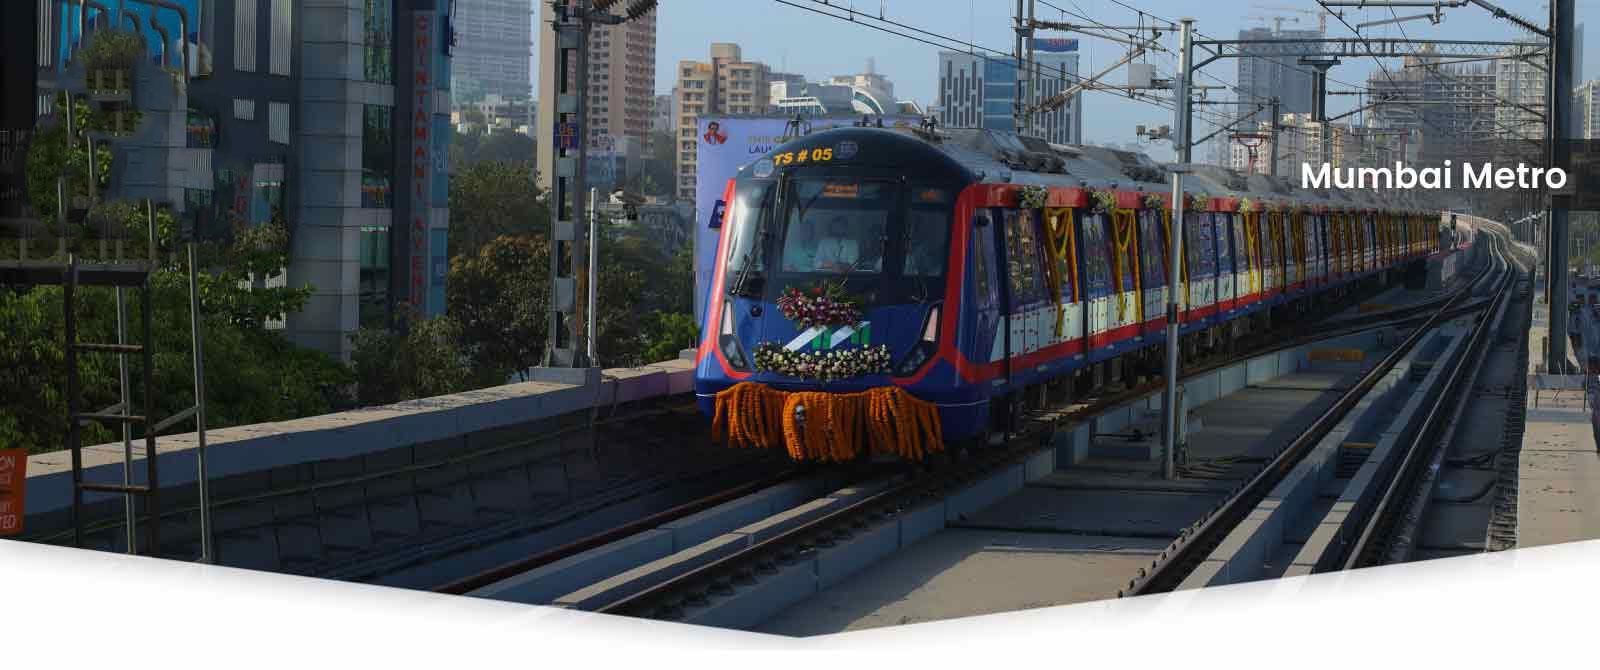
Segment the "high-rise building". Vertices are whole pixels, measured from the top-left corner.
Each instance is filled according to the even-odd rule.
[[[711,62],[681,61],[677,70],[678,82],[675,92],[677,112],[676,190],[679,198],[691,200],[695,197],[697,141],[695,137],[698,116],[717,114],[752,114],[764,112],[768,109],[770,90],[770,69],[763,63],[743,61],[740,45],[729,43],[713,43],[710,50]]]
[[[122,10],[113,24],[96,11],[83,25],[74,19],[76,0],[47,0],[39,19],[38,79],[41,90],[41,125],[64,122],[54,102],[56,93],[87,93],[80,34],[134,25],[148,49],[132,71],[134,98],[143,117],[127,134],[110,140],[115,158],[103,199],[151,199],[210,234],[281,219],[291,233],[290,264],[280,281],[313,290],[304,308],[287,316],[285,335],[299,344],[343,356],[351,351],[350,337],[360,325],[387,326],[404,304],[427,316],[443,313],[447,262],[449,115],[451,45],[440,27],[446,25],[450,3],[433,0],[325,0],[311,4],[284,0],[203,3],[209,14],[194,26],[195,13],[150,12],[144,3],[106,1]],[[184,85],[173,85],[171,71],[186,76]],[[198,0],[176,0],[192,9]]]
[[[1286,40],[1282,43],[1241,45],[1239,50],[1242,55],[1237,59],[1236,91],[1240,101],[1262,101],[1278,97],[1280,114],[1307,113],[1312,109],[1311,88],[1312,84],[1311,67],[1297,63],[1301,56],[1312,52],[1315,46],[1302,41],[1319,39],[1324,36],[1317,30],[1280,30],[1265,28],[1252,28],[1239,31],[1239,40]],[[1243,116],[1248,117],[1240,126],[1255,127],[1261,122],[1271,120],[1270,110],[1241,106]]]
[[[37,88],[37,62],[40,50],[37,46],[41,32],[38,17],[42,3],[28,0],[20,2],[9,2],[0,7],[0,237],[11,235],[20,222],[13,223],[8,220],[24,218],[25,213],[27,181],[25,172],[27,148],[33,131],[38,103]]]
[[[1423,145],[1416,159],[1428,165],[1441,165],[1444,159],[1461,160],[1475,152],[1490,151],[1487,142],[1496,138],[1496,73],[1491,65],[1443,64],[1425,48],[1423,55],[1404,58],[1401,67],[1371,73],[1366,84],[1380,103],[1368,115],[1368,128],[1419,132]],[[1402,134],[1373,135],[1362,154],[1380,166],[1379,153],[1393,153],[1395,148],[1387,145],[1403,141],[1414,141],[1417,136]]]
[[[1575,104],[1575,114],[1573,120],[1575,134],[1580,139],[1600,139],[1600,80],[1590,80],[1577,87],[1574,92]]]
[[[1541,117],[1545,110],[1546,90],[1546,72],[1543,65],[1532,58],[1506,58],[1495,62],[1495,95],[1502,100],[1494,109],[1494,120],[1501,139],[1541,141],[1545,133],[1544,122]],[[1506,55],[1518,56],[1532,53],[1544,47],[1530,39],[1526,44],[1508,48]]]
[[[937,120],[941,126],[1014,131],[1014,103],[1017,91],[1017,64],[1011,59],[987,58],[967,52],[940,52],[940,76]],[[1057,95],[1078,81],[1078,56],[1074,42],[1068,50],[1064,44],[1061,51],[1036,50],[1037,70],[1029,96],[1035,103]],[[1081,91],[1064,104],[1033,118],[1033,134],[1053,143],[1074,144],[1082,142]]]
[[[671,133],[674,126],[673,120],[675,116],[673,112],[674,95],[670,94],[662,94],[654,97],[651,115],[651,133],[663,132]]]
[[[457,34],[457,45],[452,67],[459,94],[471,99],[484,95],[496,95],[503,99],[531,98],[530,53],[532,39],[530,18],[534,0],[454,0],[455,10],[451,24]]]
[[[653,10],[638,18],[616,26],[595,26],[591,34],[589,59],[590,77],[589,132],[591,137],[606,135],[632,138],[641,143],[648,141],[655,95],[656,38],[657,12]]]
[[[1360,130],[1345,124],[1329,123],[1329,142],[1325,149],[1321,135],[1321,124],[1313,119],[1309,113],[1289,113],[1280,117],[1276,155],[1278,176],[1299,180],[1302,164],[1319,165],[1325,161],[1337,168],[1357,166],[1362,144]],[[1235,139],[1229,143],[1226,166],[1235,170],[1256,174],[1271,174],[1274,154],[1270,124],[1263,120],[1248,136]]]
[[[655,102],[655,72],[657,11],[653,10],[637,18],[618,25],[593,25],[588,40],[588,98],[584,133],[592,150],[611,152],[620,146],[641,147],[648,145]],[[559,115],[555,107],[559,40],[547,15],[540,19],[540,79],[538,148],[540,165],[546,164],[553,143],[541,139],[553,136],[555,120]],[[552,177],[541,172],[539,178],[541,188],[549,188]],[[548,12],[548,3],[541,3],[541,12]]]

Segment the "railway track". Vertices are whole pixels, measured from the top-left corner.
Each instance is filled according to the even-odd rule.
[[[1374,564],[1383,560],[1397,535],[1405,535],[1409,517],[1417,517],[1415,483],[1428,472],[1424,465],[1434,453],[1441,433],[1448,430],[1450,409],[1458,407],[1475,364],[1469,362],[1482,355],[1489,334],[1504,315],[1505,301],[1516,278],[1502,240],[1496,236],[1491,264],[1474,282],[1448,298],[1444,305],[1431,315],[1401,317],[1407,323],[1421,318],[1422,323],[1397,347],[1364,374],[1303,432],[1263,465],[1244,483],[1183,531],[1147,569],[1140,569],[1118,596],[1128,596],[1167,592],[1179,587],[1353,409],[1369,392],[1437,326],[1468,312],[1481,311],[1490,316],[1477,320],[1466,356],[1454,370],[1420,429],[1412,438],[1396,466],[1384,469],[1379,481],[1387,481],[1379,497],[1359,504],[1354,512],[1360,533],[1350,543],[1339,537],[1342,550],[1325,554],[1313,571],[1318,572]],[[1492,296],[1468,302],[1468,298],[1487,286],[1492,286]]]
[[[671,620],[683,619],[689,612],[768,576],[778,575],[788,566],[879,528],[888,521],[906,518],[925,506],[1008,468],[1018,466],[1041,449],[1057,427],[1091,417],[1159,389],[1159,380],[1097,400],[1074,411],[1035,413],[1007,445],[977,453],[972,459],[890,485],[871,495],[715,559],[608,600],[580,607],[603,613]],[[1440,298],[1397,309],[1344,320],[1336,330],[1293,336],[1262,348],[1186,370],[1185,376],[1203,374],[1244,360],[1312,342],[1378,328],[1412,325],[1417,333],[1428,331],[1430,324],[1485,309],[1490,299],[1473,299],[1473,293],[1493,272],[1488,263],[1478,278]],[[1212,511],[1205,519],[1215,523],[1219,511]]]

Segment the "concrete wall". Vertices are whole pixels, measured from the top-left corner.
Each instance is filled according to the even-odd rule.
[[[684,359],[640,367],[605,370],[601,382],[592,386],[530,382],[274,423],[243,426],[207,431],[207,462],[212,481],[302,464],[346,459],[411,447],[423,447],[417,458],[427,458],[429,449],[452,450],[469,442],[480,443],[538,437],[540,424],[598,406],[692,392],[693,361]],[[29,457],[25,507],[33,534],[35,521],[64,513],[71,505],[72,487],[69,451],[57,451]],[[196,481],[196,435],[189,433],[158,437],[159,467],[162,487],[192,487]],[[83,455],[88,482],[121,481],[122,447],[121,442],[85,447]],[[108,502],[119,496],[88,493],[86,503]],[[135,458],[135,472],[143,473],[143,458]]]

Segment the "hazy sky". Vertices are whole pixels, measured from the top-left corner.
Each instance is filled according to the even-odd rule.
[[[864,71],[869,57],[875,59],[877,71],[894,81],[897,95],[926,105],[936,103],[938,48],[770,0],[660,0],[658,15],[656,90],[670,93],[679,60],[705,60],[711,42],[740,43],[745,59],[765,62],[775,70],[801,73],[812,79]],[[876,17],[881,9],[885,18],[991,49],[1009,52],[1014,42],[1010,17],[1016,3],[1011,0],[831,0],[831,8],[808,0],[789,0],[795,4],[842,13],[850,8]],[[1273,8],[1284,7],[1317,10],[1315,0],[1121,0],[1163,20],[1192,16],[1201,35],[1217,39],[1235,38],[1239,29],[1272,25],[1261,17],[1285,16],[1284,28],[1316,29],[1317,17]],[[1134,125],[1158,126],[1172,123],[1172,111],[1106,93],[1088,92],[1084,99],[1084,135],[1090,142],[1134,142]],[[1367,36],[1412,38],[1511,40],[1526,34],[1479,7],[1446,8],[1444,21],[1435,27],[1425,19],[1364,30]],[[1038,18],[1084,23],[1050,6],[1117,26],[1138,23],[1138,13],[1113,0],[1038,0]],[[1080,75],[1098,72],[1127,52],[1119,43],[1076,35],[1080,40]],[[1330,89],[1339,90],[1362,84],[1377,67],[1371,58],[1352,58],[1330,71]],[[1543,24],[1548,11],[1540,0],[1493,0],[1497,5]],[[1202,83],[1234,82],[1237,64],[1226,58],[1203,68]],[[1169,76],[1176,67],[1177,37],[1163,40],[1172,52],[1149,55],[1160,76]],[[1351,25],[1391,18],[1390,9],[1346,10],[1345,18]],[[1577,20],[1600,26],[1600,0],[1578,0]],[[1600,79],[1600,46],[1585,48],[1584,77]],[[1353,95],[1330,98],[1330,114],[1348,110],[1356,104]],[[1350,30],[1333,17],[1328,18],[1328,36],[1350,36]],[[1103,79],[1110,84],[1126,81],[1120,69]],[[1421,8],[1401,8],[1398,17],[1422,14]],[[1384,63],[1394,72],[1400,63],[1391,58]],[[1587,41],[1600,45],[1600,28]],[[541,0],[537,12],[547,10]],[[1166,147],[1152,147],[1159,155]]]

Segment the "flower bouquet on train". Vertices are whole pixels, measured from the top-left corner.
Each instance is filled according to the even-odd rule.
[[[1107,190],[1103,191],[1098,190],[1091,193],[1093,202],[1092,209],[1092,213],[1102,214],[1110,212],[1116,206],[1116,195],[1111,191]]]
[[[846,293],[843,281],[836,283],[825,282],[806,288],[787,287],[775,303],[784,317],[795,323],[799,330],[806,330],[815,327],[833,327],[854,326],[862,320],[861,299]]]
[[[1045,207],[1048,199],[1048,192],[1043,186],[1027,185],[1021,188],[1019,197],[1020,207],[1023,209],[1041,209]]]
[[[767,342],[757,347],[753,355],[755,366],[759,369],[797,378],[827,382],[871,374],[883,374],[889,372],[891,356],[887,345],[845,349],[830,349],[818,351],[790,350],[774,342]]]
[[[1211,196],[1204,193],[1192,193],[1188,195],[1189,199],[1188,208],[1193,211],[1200,212],[1208,211],[1211,205]]]

